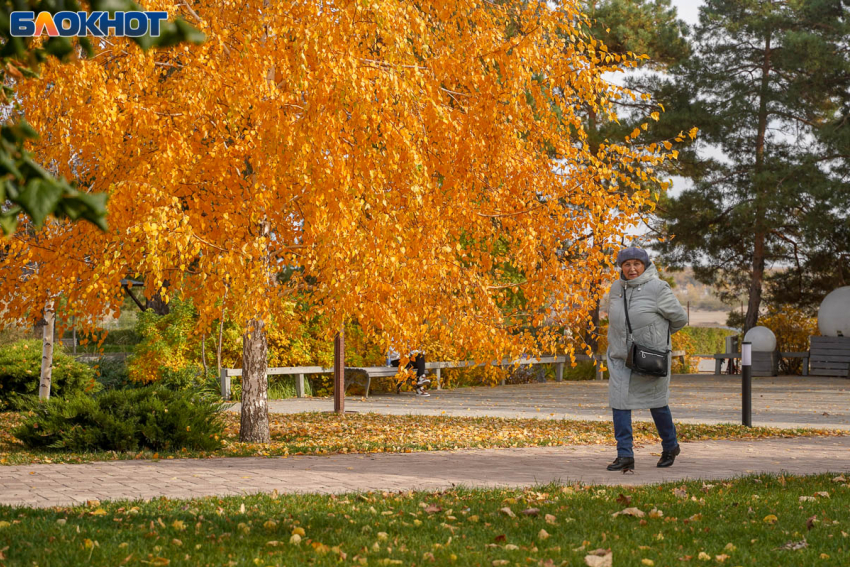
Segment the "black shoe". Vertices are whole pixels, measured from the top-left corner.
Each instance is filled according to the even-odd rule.
[[[618,457],[614,462],[607,466],[607,470],[611,471],[634,470],[634,458]]]
[[[660,459],[657,464],[657,467],[664,468],[672,466],[675,460],[675,457],[679,455],[681,451],[678,445],[674,450],[670,451],[663,451]]]

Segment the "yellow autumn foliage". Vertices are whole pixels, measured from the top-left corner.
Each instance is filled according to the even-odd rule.
[[[18,92],[27,120],[44,135],[31,146],[40,161],[90,190],[108,192],[108,230],[53,220],[38,234],[25,225],[9,243],[0,263],[0,309],[8,320],[34,318],[51,298],[62,295],[61,317],[75,317],[82,330],[94,328],[100,316],[121,311],[123,277],[142,280],[147,297],[160,292],[166,301],[179,293],[198,308],[200,330],[209,333],[223,315],[247,329],[250,321],[274,322],[271,364],[297,364],[299,352],[285,339],[302,320],[323,320],[327,339],[347,322],[355,319],[383,351],[393,341],[401,351],[432,344],[441,357],[487,361],[529,353],[570,351],[575,347],[559,329],[583,325],[614,270],[609,254],[639,212],[654,207],[653,192],[663,187],[654,170],[675,151],[634,141],[605,143],[590,153],[582,114],[591,108],[600,119],[616,120],[611,100],[638,97],[605,77],[637,65],[642,55],[612,56],[589,33],[589,23],[576,0],[556,4],[459,0],[342,2],[334,10],[315,2],[196,0],[189,4],[150,0],[145,8],[184,15],[208,36],[204,45],[181,45],[146,56],[125,39],[95,40],[95,55],[64,66],[48,60],[39,79],[23,81]],[[524,297],[523,313],[504,313],[501,306],[510,293],[519,291]],[[519,320],[544,329],[536,336],[515,334]],[[283,282],[277,275],[286,268],[295,275]]]
[[[809,316],[799,309],[786,307],[781,310],[771,310],[768,315],[759,319],[759,325],[769,328],[776,336],[778,352],[807,352],[810,348],[810,337],[820,335],[816,317]],[[802,374],[802,359],[789,358],[780,360],[781,372],[785,374]]]

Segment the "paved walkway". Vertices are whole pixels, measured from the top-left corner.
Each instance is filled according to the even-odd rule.
[[[411,393],[374,395],[368,400],[358,397],[346,398],[346,410],[392,414],[410,414],[513,417],[563,419],[610,420],[607,395],[607,382],[584,381],[467,388],[448,390],[431,390],[429,399],[416,397]],[[768,378],[753,378],[753,424],[778,427],[813,427],[850,430],[850,380],[839,378],[783,376]],[[670,402],[675,420],[690,423],[741,423],[741,376],[673,375]],[[329,398],[277,400],[270,403],[270,411],[284,413],[331,410],[334,402]],[[635,412],[635,420],[651,420],[648,412]],[[233,409],[238,411],[238,403]]]
[[[824,472],[850,473],[850,436],[833,438],[799,438],[755,441],[716,441],[682,444],[682,454],[671,469],[657,469],[655,465],[661,446],[644,446],[636,451],[637,472],[632,475],[606,472],[605,467],[614,455],[611,447],[585,446],[397,454],[335,455],[326,457],[242,458],[160,461],[121,461],[74,465],[0,466],[0,504],[43,507],[81,503],[94,499],[147,499],[160,496],[179,498],[278,491],[331,493],[377,490],[437,490],[459,485],[482,487],[530,485],[554,481],[633,485],[698,478],[713,479],[758,472],[787,472],[797,474]]]

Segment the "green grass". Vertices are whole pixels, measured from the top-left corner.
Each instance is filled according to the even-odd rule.
[[[546,485],[528,489],[452,490],[439,493],[376,493],[339,495],[261,495],[199,499],[186,501],[160,499],[149,502],[118,502],[84,507],[41,510],[0,507],[0,564],[44,567],[74,565],[182,566],[359,565],[455,565],[488,567],[502,565],[585,565],[585,556],[595,549],[611,549],[615,566],[727,565],[732,566],[844,566],[850,563],[850,491],[846,482],[835,482],[836,475],[781,477],[763,475],[727,481],[677,483],[637,488]],[[611,516],[628,507],[638,508],[646,517]],[[785,544],[806,541],[806,547],[797,551],[780,549]],[[300,534],[300,543],[290,542],[294,533]],[[814,500],[801,502],[801,495]]]

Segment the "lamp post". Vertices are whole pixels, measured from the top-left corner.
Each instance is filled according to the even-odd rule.
[[[344,327],[336,335],[334,339],[334,364],[333,368],[334,384],[334,412],[338,414],[345,414],[344,404],[345,388],[344,381],[345,353]]]
[[[752,427],[752,344],[749,342],[743,342],[742,347],[742,425]]]

